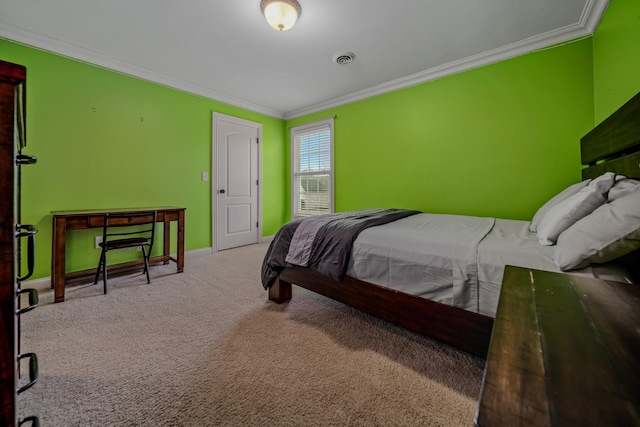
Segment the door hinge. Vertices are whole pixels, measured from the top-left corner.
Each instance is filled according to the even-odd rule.
[[[259,144],[259,140],[260,142],[259,138],[256,138],[256,143]]]
[[[256,227],[259,227],[259,222],[256,222]]]
[[[256,180],[256,185],[259,185],[259,180]]]

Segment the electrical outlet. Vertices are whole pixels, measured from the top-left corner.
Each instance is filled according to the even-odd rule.
[[[100,249],[101,247],[99,245],[103,240],[103,236],[100,235],[95,237],[95,247],[96,249]]]

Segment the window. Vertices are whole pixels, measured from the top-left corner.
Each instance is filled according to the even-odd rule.
[[[292,218],[310,216],[333,212],[334,208],[333,195],[333,126],[334,118],[328,119],[292,128],[291,136]]]

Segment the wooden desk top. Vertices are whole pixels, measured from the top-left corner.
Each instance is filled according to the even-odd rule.
[[[494,324],[476,420],[477,426],[623,426],[640,425],[640,286],[607,281],[585,277],[514,267],[506,267],[497,314]]]
[[[152,211],[185,210],[185,208],[178,207],[172,206],[165,206],[159,207],[154,207],[123,208],[93,209],[77,210],[51,211],[52,216],[80,216],[96,214],[115,213],[140,212],[141,211]]]

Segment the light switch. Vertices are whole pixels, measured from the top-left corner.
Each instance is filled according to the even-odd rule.
[[[209,176],[208,172],[202,172],[201,177],[202,181],[207,181],[209,180]]]

